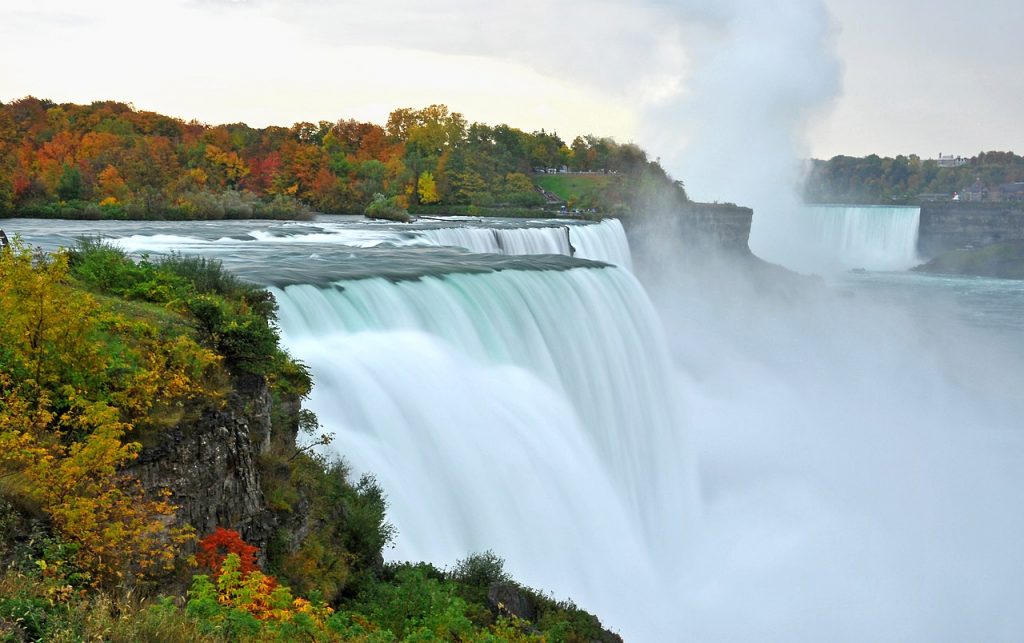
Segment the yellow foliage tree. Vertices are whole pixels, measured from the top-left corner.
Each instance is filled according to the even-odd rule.
[[[301,597],[294,597],[288,587],[279,585],[274,577],[269,576],[258,570],[243,572],[238,554],[230,553],[225,557],[215,581],[204,575],[194,576],[190,592],[189,609],[202,614],[213,623],[221,624],[235,613],[244,612],[254,617],[265,637],[253,637],[262,640],[283,640],[273,634],[282,631],[279,626],[301,619],[303,624],[298,632],[305,630],[303,640],[320,640],[316,634],[327,634],[326,622],[334,610],[319,601],[315,603]]]
[[[506,174],[505,178],[506,190],[513,193],[530,193],[534,192],[534,187],[532,181],[524,174],[516,172]]]
[[[214,145],[207,145],[205,152],[205,158],[213,167],[222,170],[226,185],[233,187],[235,186],[250,173],[250,169],[246,166],[242,158],[235,151],[226,151]]]
[[[430,172],[424,172],[420,174],[418,181],[418,194],[420,203],[427,204],[437,203],[440,199],[438,192],[436,183],[433,176]]]
[[[147,498],[138,482],[123,473],[123,466],[136,457],[141,445],[126,440],[126,435],[158,405],[209,394],[202,382],[218,357],[184,336],[166,342],[152,326],[106,311],[89,295],[69,283],[67,256],[35,254],[17,241],[0,253],[0,362],[0,493],[16,495],[40,508],[63,537],[79,544],[79,563],[92,572],[96,584],[114,582],[128,571],[142,575],[170,565],[180,542],[190,536],[187,530],[169,530],[166,526],[175,509],[165,498]]]

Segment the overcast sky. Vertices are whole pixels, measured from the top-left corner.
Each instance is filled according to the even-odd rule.
[[[1020,43],[1024,3],[999,0],[964,2],[909,0],[646,0],[640,1],[520,0],[507,6],[464,0],[135,0],[0,0],[0,101],[31,95],[60,101],[124,100],[141,108],[212,123],[244,121],[256,126],[346,117],[382,122],[392,108],[442,102],[473,120],[555,131],[567,139],[584,132],[637,141],[676,173],[691,175],[698,165],[728,164],[739,154],[775,157],[916,153],[924,157],[994,149],[1024,151],[1024,47]]]

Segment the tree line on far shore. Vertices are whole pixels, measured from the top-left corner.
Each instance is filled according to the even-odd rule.
[[[1011,152],[988,151],[969,158],[944,160],[940,165],[939,159],[922,159],[916,155],[889,157],[882,157],[873,154],[865,157],[836,156],[828,160],[813,159],[810,163],[804,194],[807,201],[813,203],[862,203],[867,204],[914,203],[924,200],[940,200],[953,198],[954,194],[961,194],[977,185],[994,194],[1000,187],[1024,181],[1024,158]]]
[[[526,132],[510,126],[473,123],[442,105],[394,110],[384,125],[345,119],[256,128],[240,123],[213,126],[132,108],[129,104],[107,100],[81,106],[28,97],[0,105],[0,215],[43,216],[94,216],[98,218],[235,218],[249,216],[297,217],[312,211],[331,213],[361,213],[380,196],[397,207],[430,206],[535,207],[545,202],[530,176],[535,170],[568,167],[578,170],[635,175],[655,168],[660,176],[665,174],[639,147],[596,136],[579,136],[568,144],[552,131]]]

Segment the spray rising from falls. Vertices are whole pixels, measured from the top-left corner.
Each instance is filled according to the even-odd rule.
[[[391,498],[390,516],[400,530],[397,555],[445,563],[480,548],[494,548],[508,558],[511,568],[533,583],[570,592],[596,606],[609,598],[604,586],[617,567],[595,563],[614,559],[637,569],[678,557],[695,516],[695,470],[671,391],[672,373],[660,328],[645,293],[629,272],[608,267],[561,270],[511,270],[480,274],[451,274],[397,282],[375,278],[346,281],[327,288],[301,284],[273,290],[280,307],[280,321],[288,348],[311,367],[317,386],[310,401],[313,409],[337,434],[345,455],[359,469],[375,473]]]

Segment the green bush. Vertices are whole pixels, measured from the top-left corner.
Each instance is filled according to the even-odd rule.
[[[354,484],[349,481],[347,468],[342,461],[327,462],[314,453],[304,451],[288,453],[285,446],[279,444],[262,458],[261,467],[265,495],[273,501],[281,523],[289,525],[294,507],[300,504],[307,508],[312,526],[298,548],[290,545],[288,528],[282,530],[268,548],[269,569],[301,594],[319,591],[325,600],[334,601],[344,595],[353,596],[374,580],[382,563],[380,554],[394,536],[394,528],[386,520],[386,499],[376,480],[365,475]]]
[[[91,290],[124,298],[159,303],[168,303],[185,299],[191,289],[187,280],[167,271],[162,271],[147,259],[136,262],[131,260],[125,251],[100,239],[82,239],[68,253],[71,274]]]
[[[471,640],[474,629],[473,624],[466,615],[467,606],[464,600],[458,596],[454,585],[443,580],[439,572],[427,564],[413,565],[405,564],[392,567],[390,579],[368,587],[353,604],[347,606],[354,612],[365,615],[370,621],[391,632],[400,640]]]
[[[213,293],[225,296],[245,295],[256,287],[245,284],[232,274],[224,269],[222,263],[218,260],[195,256],[186,256],[176,253],[160,258],[157,263],[158,268],[176,275],[190,282],[199,293]]]
[[[504,569],[504,560],[493,552],[489,550],[478,554],[473,554],[457,562],[452,570],[448,573],[448,577],[459,585],[462,596],[468,601],[482,604],[486,604],[488,591],[493,584],[500,583],[513,583],[511,578]]]
[[[222,355],[229,370],[236,375],[272,375],[280,371],[280,376],[274,379],[296,390],[309,391],[308,373],[291,362],[278,346],[278,333],[273,323],[276,316],[276,302],[267,290],[242,282],[225,270],[220,261],[198,257],[187,257],[173,254],[152,262],[147,256],[135,262],[121,249],[97,239],[84,239],[68,252],[71,274],[90,290],[127,299],[163,304],[172,311],[189,313],[202,342]]]
[[[387,198],[383,194],[377,193],[374,196],[370,204],[366,207],[365,216],[369,218],[382,219],[406,223],[412,220],[407,210],[399,205],[396,197]]]

